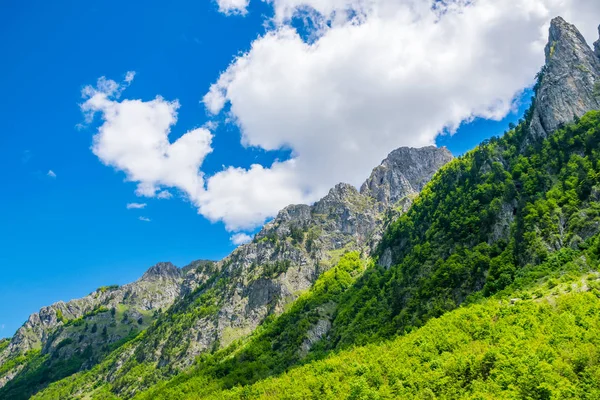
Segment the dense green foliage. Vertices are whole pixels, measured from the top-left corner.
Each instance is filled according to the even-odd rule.
[[[75,354],[67,359],[59,359],[53,360],[49,355],[40,353],[40,351],[32,351],[25,355],[9,361],[3,367],[15,361],[24,366],[17,376],[0,389],[0,398],[17,400],[22,399],[28,399],[32,395],[50,383],[69,376],[80,370],[82,365],[91,357],[92,353],[91,348],[87,347],[83,352]]]
[[[351,252],[344,255],[335,267],[321,275],[311,290],[298,298],[288,311],[277,318],[271,317],[249,338],[237,341],[225,349],[211,354],[206,354],[199,358],[193,370],[169,383],[169,387],[177,386],[179,382],[186,381],[192,378],[197,382],[198,376],[202,377],[201,389],[207,393],[241,384],[248,384],[283,371],[289,366],[325,355],[316,349],[309,355],[301,351],[307,332],[319,319],[328,318],[341,294],[353,283],[363,270],[364,266],[357,252]],[[153,365],[137,360],[134,353],[122,366],[127,372],[110,385],[105,385],[95,394],[96,398],[112,398],[111,391],[120,391],[124,388],[146,386],[159,380],[161,371]],[[37,396],[42,399],[67,398],[72,397],[93,380],[95,376],[101,375],[118,361],[120,355],[116,353],[90,371],[76,375],[72,378],[55,384]],[[200,296],[190,296],[188,300],[200,303],[212,298],[214,292],[199,289]],[[148,341],[148,336],[152,330],[160,329],[158,322],[134,342]],[[153,396],[151,391],[148,398]]]
[[[176,398],[186,393],[207,394],[219,389],[248,384],[282,372],[292,365],[307,362],[325,355],[319,347],[313,348],[309,357],[308,350],[303,350],[308,330],[321,320],[329,320],[343,292],[350,287],[363,270],[363,263],[356,251],[344,255],[336,266],[321,275],[309,292],[299,297],[288,311],[277,318],[271,317],[245,342],[239,341],[223,351],[201,357],[194,370],[173,380],[166,385],[170,393]],[[159,386],[142,397],[150,399],[155,397],[155,391],[162,391],[162,385]],[[190,381],[190,385],[181,383]]]
[[[600,398],[600,301],[597,296],[589,293],[572,293],[538,300],[520,301],[514,304],[492,300],[453,311],[438,319],[431,320],[421,329],[386,343],[361,347],[292,370],[279,377],[266,379],[254,385],[211,394],[205,398],[227,399],[398,399],[468,398],[473,399],[595,399]],[[193,394],[184,397],[176,393],[167,391],[154,398],[176,399],[200,397]]]

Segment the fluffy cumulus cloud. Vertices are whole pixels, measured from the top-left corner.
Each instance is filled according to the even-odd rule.
[[[212,151],[211,146],[212,134],[207,129],[199,128],[187,132],[172,143],[168,140],[171,127],[177,121],[178,101],[168,101],[159,96],[150,101],[134,100],[119,100],[122,91],[133,78],[133,73],[128,73],[124,85],[101,77],[96,86],[87,86],[83,89],[84,103],[80,106],[89,123],[98,112],[102,117],[102,123],[93,139],[92,151],[103,163],[125,172],[127,180],[137,182],[137,194],[142,196],[168,198],[167,192],[162,191],[161,187],[175,187],[185,192],[191,199],[196,200],[202,188],[203,178],[199,169],[206,155]]]
[[[158,97],[149,101],[119,99],[124,89],[135,77],[130,73],[121,84],[101,78],[95,87],[85,87],[82,109],[89,117],[101,112],[103,122],[95,136],[92,150],[103,162],[125,172],[129,180],[138,182],[138,195],[164,197],[166,188],[175,188],[184,193],[207,219],[224,222],[230,231],[250,230],[288,204],[315,201],[340,180],[357,186],[390,151],[397,147],[430,145],[441,132],[452,132],[463,123],[477,117],[500,119],[513,107],[513,101],[523,89],[531,85],[542,64],[549,20],[559,14],[578,26],[589,40],[593,40],[600,17],[600,2],[593,0],[456,0],[441,1],[405,0],[268,0],[274,11],[268,32],[254,41],[249,51],[235,58],[204,95],[203,102],[208,112],[239,127],[243,144],[268,150],[291,149],[291,159],[244,169],[235,167],[236,160],[231,160],[230,166],[209,177],[201,172],[202,161],[211,150],[211,123],[187,133],[172,143],[167,136],[177,117],[178,102]],[[222,12],[245,13],[248,0],[217,0]],[[309,22],[299,30],[291,20]]]
[[[252,237],[250,235],[243,233],[237,233],[233,235],[232,235],[230,239],[233,244],[236,245],[240,245],[248,243],[252,241]]]
[[[247,12],[247,8],[249,4],[249,0],[217,0],[218,8],[219,6],[219,11],[223,13],[228,15],[235,14],[245,15]]]

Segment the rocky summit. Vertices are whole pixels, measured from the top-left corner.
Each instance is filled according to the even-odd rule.
[[[588,111],[600,108],[600,62],[598,41],[596,44],[596,53],[589,47],[584,38],[575,26],[566,22],[562,17],[556,17],[551,22],[549,39],[545,49],[546,63],[540,74],[531,124],[531,133],[534,138],[544,138],[560,126],[573,120],[574,117],[580,117]]]

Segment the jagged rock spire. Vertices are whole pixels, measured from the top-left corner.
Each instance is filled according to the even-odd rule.
[[[546,137],[562,124],[572,121],[575,116],[580,117],[588,111],[600,108],[600,97],[597,92],[597,85],[600,80],[600,61],[588,45],[584,38],[574,25],[568,24],[561,16],[552,20],[549,33],[549,41],[545,49],[546,62],[537,95],[531,123],[531,133],[534,139]]]
[[[141,280],[150,280],[163,278],[176,279],[181,278],[182,274],[181,270],[174,265],[170,262],[160,262],[155,265],[149,268],[144,274],[141,278]]]

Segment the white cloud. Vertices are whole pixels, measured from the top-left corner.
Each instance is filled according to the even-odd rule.
[[[137,218],[141,221],[147,222],[151,222],[151,219],[143,216],[141,216]]]
[[[199,169],[206,155],[212,151],[210,146],[213,135],[206,129],[200,128],[189,131],[172,143],[168,139],[171,126],[175,124],[179,105],[178,101],[167,101],[159,96],[150,101],[134,100],[119,100],[115,97],[121,94],[123,86],[103,77],[99,79],[96,87],[86,86],[83,90],[85,101],[80,107],[90,122],[96,113],[101,113],[103,122],[93,140],[92,151],[105,164],[125,172],[127,180],[139,183],[136,192],[139,196],[154,197],[164,187],[176,187],[186,192],[191,199],[197,199],[203,185],[203,179]]]
[[[280,209],[292,203],[299,203],[308,202],[312,199],[304,195],[303,187],[299,183],[295,169],[295,161],[291,160],[284,162],[276,162],[269,168],[265,168],[258,164],[252,165],[249,170],[230,167],[216,174],[208,179],[206,192],[201,196],[199,204],[200,213],[212,221],[224,221],[228,230],[233,231],[250,229],[258,226]]]
[[[219,11],[225,14],[230,15],[236,15],[234,14],[245,15],[247,12],[247,8],[249,4],[249,0],[216,0],[219,7]]]
[[[142,209],[146,207],[148,205],[145,203],[128,203],[126,206],[127,209]]]
[[[239,233],[232,235],[230,238],[231,242],[235,245],[240,245],[248,243],[252,241],[252,237],[249,235],[245,233]]]
[[[168,139],[171,126],[176,123],[178,102],[165,100],[159,96],[152,101],[132,100],[120,100],[115,97],[123,92],[123,86],[103,77],[99,79],[96,87],[86,86],[83,91],[85,102],[80,106],[90,123],[95,113],[101,113],[102,123],[93,139],[92,151],[103,163],[125,172],[127,180],[138,183],[136,193],[141,196],[167,199],[173,195],[163,188],[172,187],[182,190],[205,217],[214,222],[223,220],[228,230],[233,231],[254,228],[279,209],[297,200],[305,200],[302,189],[298,187],[295,177],[293,160],[275,164],[268,170],[257,164],[248,170],[230,167],[205,180],[200,167],[206,155],[212,151],[211,144],[212,134],[205,128],[199,128],[188,132],[172,143]]]
[[[90,122],[96,112],[102,115],[102,124],[94,137],[93,152],[106,164],[125,172],[127,179],[138,183],[137,194],[151,197],[169,197],[167,188],[179,189],[197,206],[200,213],[212,221],[223,221],[229,231],[248,230],[260,224],[288,204],[312,202],[341,180],[358,186],[391,150],[400,146],[420,146],[432,144],[440,132],[454,130],[462,123],[476,117],[500,119],[509,111],[516,95],[532,82],[542,64],[549,20],[559,13],[579,27],[592,40],[600,12],[600,2],[588,0],[460,0],[434,3],[420,0],[269,0],[274,9],[274,23],[266,34],[253,42],[249,52],[236,58],[211,87],[202,101],[212,114],[227,113],[225,117],[240,127],[243,144],[268,150],[291,149],[292,159],[276,162],[269,166],[253,165],[248,169],[236,168],[234,159],[221,171],[207,178],[200,170],[204,159],[211,150],[211,132],[217,125],[210,122],[170,143],[168,135],[177,118],[178,102],[166,100],[159,96],[150,101],[119,99],[134,75],[127,75],[122,85],[102,77],[95,87],[84,87],[82,110]],[[300,35],[289,21],[294,14],[315,22],[308,38]],[[248,1],[222,1],[218,4],[222,12],[245,12]]]
[[[125,82],[128,84],[132,82],[135,77],[136,73],[135,71],[128,71],[126,74],[125,78]]]
[[[47,176],[51,178],[56,178],[56,176],[57,176],[55,172],[51,170],[50,170],[47,172]]]
[[[155,196],[159,199],[168,199],[172,198],[172,194],[168,191],[166,190],[162,190]]]

